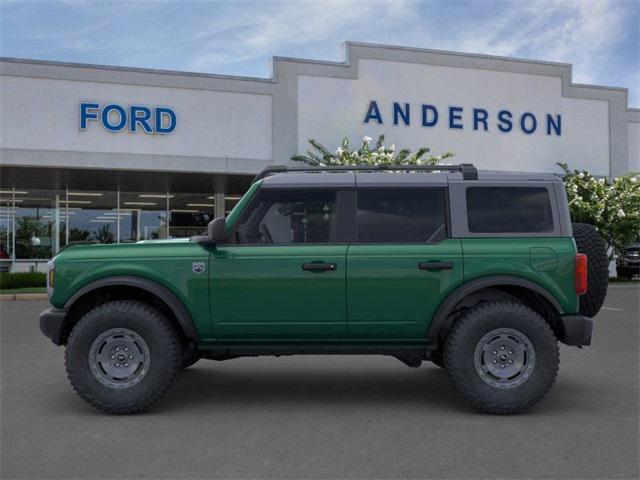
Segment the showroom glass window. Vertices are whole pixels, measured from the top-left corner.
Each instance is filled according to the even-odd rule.
[[[189,237],[204,234],[207,230],[208,223],[215,218],[215,197],[213,194],[201,193],[172,193],[169,198],[170,212],[170,221],[169,234],[171,238]]]
[[[6,260],[12,257],[13,247],[14,204],[13,199],[14,194],[13,190],[2,190],[0,193],[0,271],[5,271],[7,268]]]
[[[95,191],[68,189],[67,198],[64,202],[67,208],[68,225],[65,225],[69,242],[116,243],[118,231],[117,192],[113,191]]]
[[[134,242],[142,240],[167,239],[169,234],[168,208],[171,195],[166,192],[151,191],[143,192],[137,192],[121,191],[119,201],[119,210],[124,220],[121,226],[120,242]]]
[[[61,238],[64,238],[64,225],[67,220],[65,199],[67,193],[63,190],[50,190],[30,189],[15,195],[13,210],[13,253],[16,258],[23,259],[45,260],[52,257],[54,253],[59,251]]]
[[[445,193],[443,189],[362,189],[357,192],[356,238],[359,243],[434,243],[443,240],[446,235]]]
[[[310,244],[327,243],[331,242],[335,235],[336,203],[336,191],[318,191],[266,190],[261,192],[244,215],[236,234],[236,241],[241,244],[263,244],[267,245]]]
[[[95,190],[74,188],[54,190],[23,188],[0,189],[0,272],[13,262],[26,262],[24,268],[29,268],[33,261],[44,262],[56,255],[68,242],[125,243],[143,240],[189,237],[205,233],[209,222],[215,218],[216,212],[223,209],[230,210],[242,196],[237,194],[217,194],[213,191],[201,193],[146,191]],[[221,209],[216,209],[216,202],[220,202]]]

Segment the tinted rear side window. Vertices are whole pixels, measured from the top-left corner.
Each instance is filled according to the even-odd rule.
[[[361,243],[414,243],[437,242],[443,240],[446,236],[446,223],[444,193],[444,189],[408,189],[402,190],[380,189],[364,189],[357,192],[357,241]]]
[[[470,232],[475,233],[536,233],[553,231],[553,220],[548,189],[539,187],[469,187],[466,191],[468,226]]]

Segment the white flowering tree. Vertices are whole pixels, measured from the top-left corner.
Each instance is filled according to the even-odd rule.
[[[411,165],[421,166],[436,165],[453,155],[452,151],[439,155],[431,155],[429,148],[423,147],[413,153],[408,149],[403,149],[396,151],[395,145],[384,146],[384,135],[380,135],[376,143],[372,145],[373,139],[365,135],[359,149],[352,149],[348,138],[344,137],[338,149],[332,152],[314,139],[308,139],[312,149],[308,150],[306,155],[293,155],[290,159],[316,166],[341,166],[374,165],[402,166]]]
[[[608,179],[595,177],[587,171],[570,170],[567,164],[557,163],[564,171],[564,179],[572,221],[591,224],[598,230],[610,247],[610,260],[627,245],[635,241],[640,235],[640,175],[636,173],[629,174],[616,178],[611,183]]]

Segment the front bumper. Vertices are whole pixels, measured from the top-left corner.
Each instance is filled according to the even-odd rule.
[[[61,345],[66,343],[66,321],[67,311],[51,307],[41,313],[39,317],[40,327],[41,332],[47,337],[56,345]]]
[[[560,341],[571,346],[578,346],[591,345],[591,340],[593,328],[593,319],[580,315],[568,315],[560,317]]]

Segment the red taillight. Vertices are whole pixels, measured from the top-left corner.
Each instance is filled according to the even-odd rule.
[[[587,270],[587,255],[578,253],[575,259],[575,290],[577,295],[584,295],[587,291],[587,283],[588,279]]]

